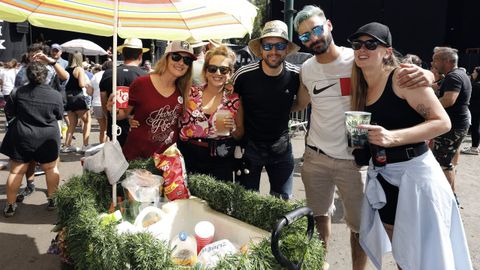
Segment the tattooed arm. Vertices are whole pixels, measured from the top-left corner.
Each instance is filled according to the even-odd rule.
[[[405,99],[411,107],[415,109],[426,121],[419,124],[408,128],[396,130],[387,130],[380,126],[368,126],[369,132],[369,142],[378,145],[385,147],[392,147],[420,142],[430,139],[445,133],[450,130],[451,126],[450,120],[446,112],[430,87],[421,87],[414,89],[400,88],[394,81],[393,87],[396,94],[401,98]],[[400,112],[384,112],[387,113],[402,113]]]

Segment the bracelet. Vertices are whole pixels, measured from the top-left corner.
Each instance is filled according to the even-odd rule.
[[[55,61],[53,62],[48,63],[48,65],[53,66],[58,62]]]

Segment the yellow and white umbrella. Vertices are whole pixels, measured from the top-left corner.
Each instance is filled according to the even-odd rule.
[[[27,20],[33,25],[40,27],[78,32],[104,36],[112,36],[116,32],[122,39],[131,37],[167,40],[185,40],[190,37],[200,40],[214,38],[223,39],[228,38],[243,37],[252,31],[254,19],[257,13],[256,7],[246,0],[110,0],[0,0],[0,18],[9,22],[22,22]],[[116,11],[118,9],[118,24],[116,27],[114,19]],[[114,7],[118,3],[118,8]]]
[[[10,22],[20,22],[27,21],[35,26],[53,29],[71,31],[103,36],[113,36],[113,55],[117,56],[117,35],[124,39],[132,37],[139,38],[167,40],[185,40],[191,37],[197,40],[234,38],[241,37],[252,32],[254,20],[257,13],[256,7],[246,0],[0,0],[0,19]],[[117,59],[113,56],[113,76],[112,81],[116,82],[116,75]],[[112,188],[112,200],[116,206],[116,183]],[[112,114],[113,122],[112,130],[116,131],[116,114]],[[112,91],[115,96],[116,87],[115,82]],[[114,141],[116,141],[116,132],[112,132]],[[117,111],[114,103],[113,111]]]

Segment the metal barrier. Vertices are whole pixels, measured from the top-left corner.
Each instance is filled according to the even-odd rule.
[[[308,108],[302,111],[294,112],[290,113],[289,130],[290,136],[293,137],[299,131],[303,131],[306,133],[308,129],[308,114],[307,112]]]

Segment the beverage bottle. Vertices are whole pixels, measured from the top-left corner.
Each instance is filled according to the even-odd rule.
[[[173,249],[171,257],[173,262],[178,265],[189,266],[194,265],[197,261],[197,248],[196,239],[192,236],[183,231],[182,231],[171,241],[170,246]]]
[[[64,121],[62,121],[61,130],[61,136],[62,138],[66,138],[66,134],[68,129],[68,127]]]
[[[373,162],[374,166],[381,167],[385,166],[387,162],[386,152],[385,148],[374,144],[370,144],[370,148],[372,159],[372,164]],[[373,122],[370,124],[377,125],[377,123],[375,122]]]
[[[380,167],[385,166],[387,162],[386,156],[386,152],[385,148],[382,147],[374,144],[370,144],[370,149],[372,157],[372,161],[375,166]]]

